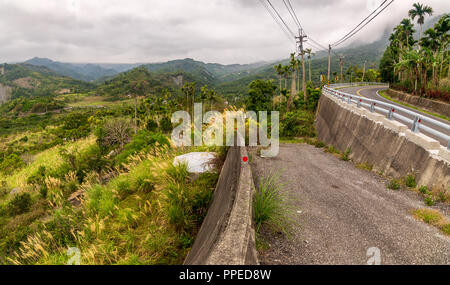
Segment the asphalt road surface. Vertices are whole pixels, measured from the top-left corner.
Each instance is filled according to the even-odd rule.
[[[263,177],[273,170],[282,176],[280,180],[287,183],[283,190],[290,198],[293,209],[289,211],[296,221],[291,239],[263,231],[262,235],[270,245],[269,249],[261,252],[259,256],[261,264],[366,264],[374,254],[373,250],[367,255],[369,248],[375,248],[379,250],[381,264],[450,264],[450,239],[436,228],[414,219],[411,210],[425,207],[422,198],[414,192],[405,190],[399,191],[388,190],[386,186],[387,180],[372,172],[356,168],[352,162],[346,162],[333,155],[312,146],[303,144],[281,144],[279,155],[274,158],[262,158],[257,156],[254,149],[250,149],[253,178]],[[448,218],[448,211],[443,211]]]
[[[411,108],[392,102],[377,94],[378,91],[385,90],[387,87],[373,86],[360,86],[356,87],[343,88],[339,90],[347,93],[365,97],[371,99],[380,101],[395,105],[414,112],[422,114],[423,116],[431,118],[444,123],[450,126],[450,122],[448,121]],[[450,136],[450,132],[440,127],[435,126],[430,124],[426,122],[422,122],[422,124],[432,128]],[[443,146],[447,147],[448,142],[436,136],[425,131],[421,131],[426,135],[435,139],[439,141]],[[398,110],[394,113],[400,114],[414,121],[414,117]],[[403,121],[399,121],[403,124],[405,124],[411,129],[413,124],[407,124]],[[381,108],[386,109],[388,108],[382,106],[376,106]]]

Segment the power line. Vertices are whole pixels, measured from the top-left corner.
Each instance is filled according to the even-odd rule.
[[[377,11],[389,0],[385,0],[383,3],[368,16],[360,23],[346,35],[342,38],[333,44],[332,45],[332,46],[336,46],[341,44],[350,38],[357,33],[374,19],[389,6],[395,1],[393,0],[390,2],[381,10],[370,19],[363,25],[361,27],[361,23],[362,24]]]
[[[299,29],[303,29],[301,24],[295,12],[295,11],[292,6],[290,0],[283,0],[284,3],[287,9],[294,21],[298,27]]]
[[[274,20],[277,23],[288,38],[289,40],[290,41],[295,44],[295,43],[293,40],[293,39],[289,33],[286,29],[286,27],[280,21],[277,17],[264,0],[260,0],[261,3],[266,9],[270,15]]]
[[[371,16],[382,6],[389,0],[384,0],[386,1],[383,1],[379,7],[378,7],[370,14],[365,18],[354,28],[352,30],[339,40],[332,44],[333,45],[337,44],[339,42],[344,39],[354,31],[361,25]]]
[[[272,4],[270,1],[271,0],[267,0],[267,1],[273,10],[274,10],[278,17],[293,37],[295,37],[295,35],[289,27],[281,16],[276,9]]]

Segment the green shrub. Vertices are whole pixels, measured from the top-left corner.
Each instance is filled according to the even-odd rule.
[[[315,137],[314,118],[314,113],[302,110],[297,110],[294,112],[290,112],[286,113],[281,121],[280,134],[284,137]]]
[[[448,223],[444,225],[441,227],[441,229],[446,235],[450,235],[450,223]]]
[[[389,183],[387,187],[392,190],[399,190],[401,187],[400,181],[396,179],[392,179]]]
[[[77,139],[85,137],[89,135],[90,131],[89,115],[84,113],[71,113],[65,117],[62,125],[57,131],[59,137],[67,139]]]
[[[146,124],[146,130],[150,132],[154,132],[158,129],[158,125],[157,122],[151,119],[149,119]]]
[[[88,173],[92,171],[99,172],[109,164],[109,161],[104,158],[101,150],[98,145],[92,145],[80,153],[76,151],[72,152],[68,152],[67,150],[61,150],[60,155],[65,159],[66,163],[62,165],[59,169],[55,171],[50,175],[62,178],[66,174],[70,171],[74,171],[75,172],[80,183],[82,182],[84,178]]]
[[[416,179],[415,175],[411,174],[406,177],[405,185],[410,188],[414,188],[418,185],[416,183]]]
[[[117,182],[116,187],[116,189],[120,198],[121,199],[123,200],[134,192],[132,188],[131,187],[130,182],[126,180],[121,181]]]
[[[347,148],[346,150],[342,155],[341,159],[345,161],[349,161],[351,159],[349,158],[350,152],[350,148]]]
[[[8,211],[11,216],[13,216],[21,214],[29,211],[32,204],[31,194],[27,193],[20,193],[22,194],[18,194],[14,195],[13,199],[8,203]]]
[[[138,191],[146,194],[152,192],[155,188],[155,184],[152,180],[152,178],[153,177],[145,175],[147,176],[140,176],[136,178],[134,188]]]
[[[4,158],[0,164],[0,172],[2,172],[6,175],[10,175],[16,170],[21,168],[25,166],[25,162],[16,154],[13,153]]]
[[[423,194],[427,194],[428,192],[428,187],[426,186],[422,186],[419,188],[419,192]]]
[[[123,150],[118,156],[117,154],[116,160],[117,164],[121,164],[126,163],[129,156],[133,155],[145,150],[149,150],[155,147],[156,143],[160,146],[169,146],[169,142],[167,138],[163,134],[159,133],[152,133],[145,130],[140,130],[138,134],[134,136],[131,142],[124,146]]]
[[[189,174],[187,164],[183,163],[181,163],[175,166],[171,165],[166,171],[167,177],[175,183],[181,184],[185,184],[188,182],[189,178]]]
[[[255,193],[253,201],[254,218],[256,227],[256,232],[259,233],[261,226],[265,225],[275,231],[279,231],[285,234],[289,233],[291,229],[291,219],[288,215],[289,206],[281,190],[283,185],[279,181],[279,177],[272,174],[272,173],[267,176],[262,178]]]
[[[47,231],[51,234],[53,241],[57,243],[61,247],[67,248],[75,245],[75,238],[73,233],[73,229],[77,227],[76,221],[70,219],[71,215],[66,215],[59,213],[54,216],[54,218],[45,225]]]
[[[435,202],[432,196],[431,195],[427,195],[424,200],[424,203],[428,206],[433,206]]]
[[[173,128],[173,126],[170,119],[167,117],[163,117],[160,121],[160,127],[162,132],[165,133],[171,132]]]
[[[39,168],[31,175],[27,178],[27,184],[34,185],[43,185],[45,180],[46,174],[46,167],[44,166],[39,166]]]
[[[445,192],[444,191],[440,191],[438,195],[438,201],[442,202],[446,202],[447,200],[447,196]]]
[[[321,141],[315,141],[314,144],[315,147],[318,148],[323,148],[327,145],[323,142]]]

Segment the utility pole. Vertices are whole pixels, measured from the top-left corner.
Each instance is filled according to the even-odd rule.
[[[364,61],[363,74],[361,83],[362,82],[364,82],[365,71],[366,67],[366,62],[368,61]]]
[[[340,70],[340,83],[342,83],[343,79],[343,58],[345,58],[341,55],[339,58]]]
[[[304,34],[302,29],[299,29],[299,37],[296,37],[298,45],[299,51],[300,56],[301,54],[302,70],[302,89],[304,97],[304,101],[306,102],[307,101],[306,86],[306,77],[305,64],[304,53],[305,55],[303,43],[307,41],[306,40],[307,36]]]
[[[328,70],[327,81],[329,82],[327,82],[329,85],[330,81],[330,76],[331,60],[331,46],[329,43],[328,56]]]

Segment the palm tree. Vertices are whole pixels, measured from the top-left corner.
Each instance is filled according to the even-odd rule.
[[[410,46],[414,45],[414,40],[413,35],[415,31],[413,27],[413,25],[410,20],[405,18],[405,19],[402,20],[400,24],[401,28],[400,30],[401,34],[401,38],[404,43],[406,43],[407,48],[408,48],[409,50]]]
[[[290,60],[289,71],[291,74],[292,79],[291,84],[291,95],[288,100],[287,105],[287,113],[288,111],[289,113],[290,107],[297,94],[296,86],[297,76],[298,66],[298,62],[295,58],[295,53],[292,53],[290,56]]]
[[[276,71],[279,76],[279,85],[280,87],[279,86],[280,95],[281,97],[281,86],[282,76],[284,71],[283,70],[283,66],[280,64],[279,64],[275,66],[274,67]]]
[[[412,19],[413,21],[417,16],[417,22],[420,26],[420,32],[419,41],[422,37],[422,27],[424,23],[424,19],[426,14],[430,15],[430,17],[433,13],[433,11],[432,7],[428,6],[423,6],[425,5],[418,3],[414,3],[416,4],[413,4],[414,9],[409,10],[409,15]]]
[[[292,81],[291,82],[291,94],[297,94],[297,86],[296,88],[297,77],[298,63],[295,58],[295,53],[291,53],[290,58],[290,68]]]
[[[312,49],[308,48],[309,49],[305,49],[305,53],[307,54],[308,63],[309,71],[309,80],[311,83],[311,56],[314,56],[315,54],[316,53],[312,53]]]
[[[212,111],[213,107],[213,102],[217,102],[217,92],[215,90],[211,89],[210,88],[208,95],[208,99],[210,103],[210,111]]]
[[[208,98],[209,90],[207,85],[205,85],[201,88],[200,93],[200,94],[202,105],[202,112],[204,113],[205,110],[204,101]]]
[[[195,88],[196,82],[191,82],[193,83],[186,82],[181,89],[181,90],[186,96],[186,106],[188,111],[190,107],[191,109],[192,107],[192,119],[194,116],[193,111],[194,111],[193,107],[195,94]],[[191,96],[192,96],[192,106],[191,106],[189,101]]]
[[[287,89],[287,82],[290,71],[290,67],[287,65],[285,66],[283,66],[283,76],[285,80],[285,89]]]

